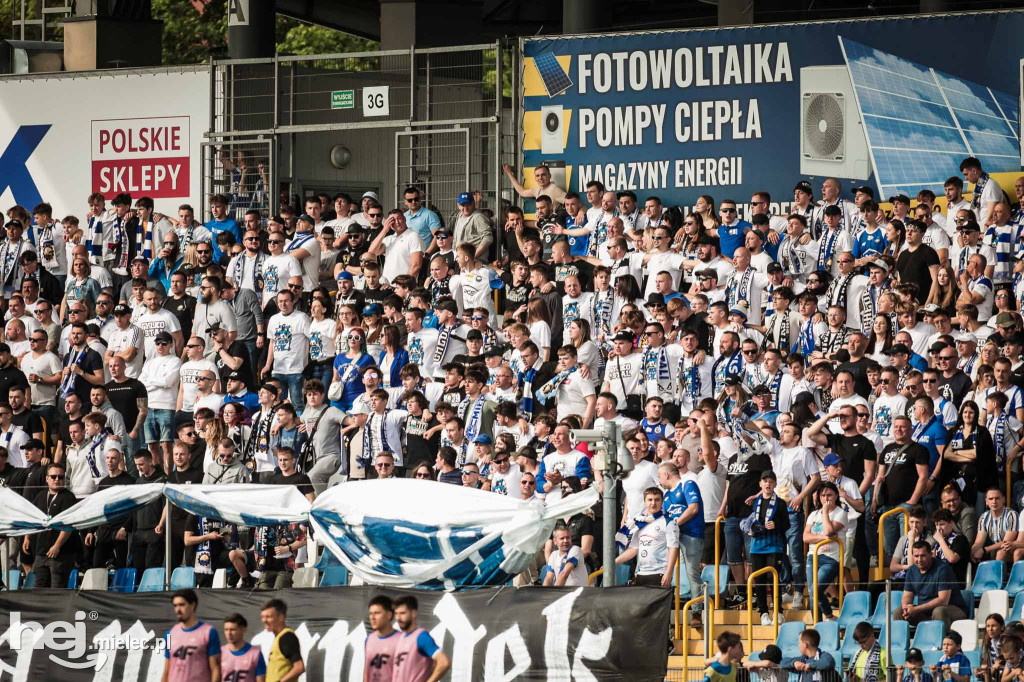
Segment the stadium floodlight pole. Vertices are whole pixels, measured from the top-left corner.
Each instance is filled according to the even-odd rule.
[[[592,461],[594,470],[602,472],[604,482],[603,499],[603,566],[602,587],[611,587],[615,586],[615,540],[617,512],[617,481],[627,475],[633,468],[633,458],[625,447],[619,425],[612,421],[606,421],[602,429],[572,430],[572,437],[577,442],[588,442],[596,445],[597,451]]]

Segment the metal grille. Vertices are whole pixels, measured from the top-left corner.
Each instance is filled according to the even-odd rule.
[[[217,194],[225,195],[229,202],[229,214],[241,225],[248,210],[258,210],[263,220],[277,212],[276,181],[274,174],[274,147],[272,138],[260,137],[252,140],[234,139],[220,143],[203,143],[203,162],[202,207],[196,207],[196,215],[202,215],[205,221],[210,218],[209,207],[210,197]]]
[[[471,191],[470,174],[470,141],[468,128],[452,128],[447,129],[416,131],[400,131],[395,133],[396,160],[394,189],[396,197],[401,197],[408,186],[418,187],[424,195],[424,206],[436,211],[444,222],[457,211],[456,198],[460,192]]]

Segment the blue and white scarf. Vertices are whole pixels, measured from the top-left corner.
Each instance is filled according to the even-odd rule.
[[[702,389],[702,383],[700,375],[700,367],[696,364],[695,359],[682,357],[679,361],[678,370],[679,384],[682,396],[690,401],[691,406],[695,406],[699,399]],[[686,363],[687,359],[691,361],[690,367],[686,369]]]
[[[149,261],[152,257],[152,230],[154,223],[152,218],[144,223],[141,219],[138,221],[136,235],[136,244],[137,254],[145,258]]]
[[[664,516],[663,511],[659,510],[652,515],[641,513],[633,517],[627,524],[620,527],[615,536],[615,542],[619,552],[624,551],[628,548],[634,534],[642,530],[647,525],[656,521]]]
[[[751,281],[756,271],[752,267],[748,267],[741,275],[737,273],[733,275],[728,288],[728,304],[730,308],[737,306],[740,303],[745,303],[749,302]]]
[[[995,451],[997,466],[1000,473],[1004,472],[1007,453],[1005,443],[1005,438],[1008,427],[1008,417],[1005,412],[1001,412],[998,416],[994,415],[989,416],[986,423],[986,427],[992,435]]]
[[[773,493],[771,497],[768,501],[768,508],[764,517],[766,523],[774,519],[775,514],[779,499],[777,495]],[[753,517],[754,522],[759,522],[760,518],[760,510],[765,499],[762,495],[758,495],[755,500],[753,507]],[[750,535],[754,534],[750,531]]]
[[[39,249],[40,259],[45,268],[54,269],[60,266],[56,256],[55,244],[53,237],[53,224],[49,223],[43,226],[40,226],[38,231],[35,235],[36,240],[34,242]]]
[[[806,252],[799,248],[798,241],[787,235],[781,242],[778,253],[778,257],[783,267],[784,271],[797,277],[803,274],[805,265]]]
[[[314,235],[309,232],[296,232],[295,236],[289,243],[285,251],[290,252],[303,248],[308,242],[314,239]]]
[[[545,403],[556,395],[562,383],[569,378],[572,373],[578,371],[580,365],[575,365],[567,370],[560,371],[555,377],[538,389],[536,393],[536,398],[541,402]]]
[[[101,475],[96,463],[97,459],[96,453],[97,449],[101,449],[107,438],[112,432],[108,429],[104,427],[93,439],[88,448],[84,451],[84,456],[90,468],[92,474],[94,478],[100,478]]]
[[[520,377],[520,381],[522,392],[520,402],[520,408],[524,416],[528,420],[532,420],[534,408],[534,395],[532,385],[533,380],[536,378],[538,371],[535,367],[530,367],[523,372]]]
[[[372,461],[377,454],[383,452],[394,454],[393,450],[387,440],[386,427],[388,417],[391,410],[387,407],[383,414],[371,413],[368,418],[364,426],[363,443],[363,450],[359,459],[364,462]],[[373,435],[376,435],[382,449],[378,452],[373,452]]]
[[[458,413],[463,420],[465,427],[465,436],[467,440],[474,441],[479,434],[482,414],[486,399],[484,395],[480,395],[474,402],[468,395],[462,399],[458,408]]]
[[[65,398],[73,392],[74,392],[77,376],[74,372],[74,367],[79,366],[88,349],[88,345],[83,345],[82,350],[72,359],[73,348],[69,350],[65,357],[65,367],[70,367],[72,371],[69,372],[62,380],[60,387],[61,396]]]
[[[648,389],[648,395],[660,395],[664,397],[668,397],[668,388],[671,384],[671,373],[666,350],[664,346],[648,347],[642,355],[644,383],[654,382],[657,389],[656,393]]]
[[[104,221],[102,216],[94,216],[89,219],[90,233],[87,238],[92,264],[100,264],[102,261],[103,247],[103,225]]]
[[[828,230],[822,235],[817,262],[817,269],[831,271],[834,254],[833,252],[835,248],[837,240],[842,231],[841,225],[834,230]]]
[[[448,346],[452,336],[459,325],[454,324],[452,325],[439,325],[439,334],[433,357],[433,364],[440,364],[445,355]]]
[[[724,382],[727,377],[731,375],[738,375],[742,372],[743,364],[742,354],[737,350],[731,357],[726,358],[724,355],[715,360],[712,370],[713,378],[713,392],[717,396],[724,387]]]
[[[775,410],[779,410],[779,404],[781,383],[784,375],[784,371],[780,369],[773,377],[769,386],[771,393],[771,405]]]
[[[990,179],[989,175],[986,173],[981,173],[978,178],[975,184],[974,190],[970,204],[976,215],[980,218],[981,214],[981,203],[982,195],[986,186]]]
[[[231,278],[235,286],[241,288],[244,278],[246,264],[249,260],[246,252],[242,252],[237,258],[231,273]],[[256,254],[253,275],[253,286],[257,292],[262,292],[264,286],[263,267],[266,255],[261,251]]]
[[[801,328],[798,340],[791,352],[799,352],[805,359],[805,365],[810,355],[815,350],[814,322],[813,317],[801,326]]]

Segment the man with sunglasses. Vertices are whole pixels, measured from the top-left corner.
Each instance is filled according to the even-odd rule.
[[[36,575],[36,586],[41,588],[65,586],[79,548],[78,535],[72,531],[62,530],[48,530],[34,535],[35,555],[32,572]],[[77,501],[74,495],[65,488],[66,471],[64,467],[58,464],[51,464],[47,469],[46,483],[47,489],[38,493],[33,500],[34,506],[48,516],[54,516],[73,506]],[[29,552],[33,543],[27,535],[22,542],[24,552]]]
[[[174,353],[174,343],[172,335],[163,330],[154,338],[155,355],[144,364],[139,380],[143,386],[146,394],[148,411],[143,424],[143,441],[158,461],[163,463],[169,471],[172,451],[174,413],[180,380],[182,363]]]
[[[57,423],[56,400],[57,385],[60,383],[62,366],[59,358],[47,348],[49,338],[45,331],[39,330],[33,332],[29,338],[31,351],[24,355],[21,362],[21,370],[27,377],[30,388],[30,399],[32,412],[44,419],[49,430],[55,429]]]
[[[269,255],[264,262],[262,295],[263,299],[263,305],[265,312],[278,293],[286,289],[289,278],[302,275],[301,267],[299,263],[291,253],[285,253],[284,248],[286,237],[282,231],[271,232],[267,240]]]

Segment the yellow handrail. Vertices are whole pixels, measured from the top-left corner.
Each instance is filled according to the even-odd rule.
[[[888,577],[889,565],[885,558],[884,545],[884,520],[890,516],[897,514],[903,514],[904,535],[908,534],[909,524],[909,516],[906,509],[900,507],[896,507],[881,514],[878,521],[878,538],[879,560],[875,575],[875,580],[882,581]]]
[[[839,545],[839,573],[838,577],[839,591],[839,609],[841,612],[842,607],[844,588],[844,547],[842,541],[837,538],[829,538],[820,541],[814,545],[812,557],[812,597],[813,601],[812,624],[818,624],[819,618],[818,587],[818,557],[819,549],[825,545],[835,543]]]
[[[747,581],[747,588],[748,644],[747,642],[748,651],[753,651],[753,622],[752,618],[753,596],[753,582],[754,578],[762,574],[771,572],[773,579],[773,609],[774,639],[777,640],[779,628],[779,578],[777,570],[771,566],[767,566],[749,574]]]
[[[688,672],[688,653],[689,631],[689,627],[683,628],[683,634],[682,638],[683,642],[683,670]],[[682,606],[683,612],[688,612],[691,606],[698,602],[703,601],[703,595],[689,600]],[[678,633],[679,620],[678,619],[678,611],[677,613],[676,625]]]
[[[725,517],[720,515],[715,519],[714,536],[714,598],[716,610],[720,608],[719,570],[720,561],[719,538],[719,534],[720,522],[725,520]]]
[[[603,567],[588,575],[588,587],[594,586],[596,578],[602,575],[604,570]]]
[[[1008,461],[1004,463],[1006,471],[1006,495],[1005,499],[1009,501],[1012,499],[1011,491],[1012,487],[1011,480],[1011,469],[1010,462]]]

